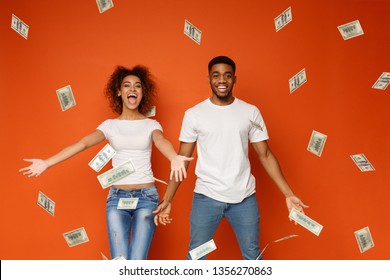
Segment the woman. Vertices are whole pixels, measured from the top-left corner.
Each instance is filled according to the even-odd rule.
[[[115,119],[108,119],[98,126],[96,130],[46,160],[38,159],[24,159],[32,164],[20,170],[25,176],[38,176],[48,168],[67,159],[88,148],[107,140],[116,152],[112,160],[113,168],[131,159],[136,171],[128,176],[116,182],[109,190],[106,207],[106,214],[111,258],[146,259],[154,233],[156,225],[153,220],[153,210],[158,206],[158,194],[151,167],[151,160],[152,142],[163,155],[171,161],[171,178],[174,177],[178,181],[186,177],[184,162],[194,159],[177,155],[169,141],[163,137],[161,125],[155,120],[146,118],[145,114],[151,109],[155,95],[156,86],[147,67],[138,65],[131,69],[119,66],[115,70],[108,81],[105,92],[113,111],[120,115]],[[137,202],[136,209],[117,209],[120,198],[134,198]],[[163,216],[159,215],[159,221],[165,224],[170,222],[169,215]]]

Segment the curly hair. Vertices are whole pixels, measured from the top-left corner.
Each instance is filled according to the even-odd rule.
[[[121,114],[122,112],[123,105],[121,96],[117,95],[122,83],[124,78],[130,75],[138,77],[141,81],[142,87],[143,97],[139,105],[138,109],[141,114],[145,114],[151,110],[155,100],[156,96],[156,84],[148,68],[144,66],[140,65],[136,65],[131,69],[121,66],[117,66],[114,71],[111,75],[107,83],[105,90],[105,95],[109,100],[111,109],[116,113]]]

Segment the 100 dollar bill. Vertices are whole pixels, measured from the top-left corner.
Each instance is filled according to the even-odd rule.
[[[319,236],[320,233],[323,227],[322,225],[310,218],[304,214],[298,211],[294,208],[290,211],[289,218],[291,219],[316,235]]]
[[[106,144],[98,153],[89,163],[88,165],[94,170],[97,172],[99,172],[109,161],[116,153],[116,151],[108,144]]]
[[[44,194],[43,193],[39,191],[37,204],[40,206],[50,214],[53,216],[54,216],[55,204],[55,202],[53,201]]]
[[[12,14],[11,27],[13,29],[23,37],[26,39],[28,38],[28,36],[29,26],[19,19],[16,15]]]
[[[114,168],[113,168],[98,176],[97,177],[103,189],[104,189],[112,185],[119,180],[124,178],[129,175],[135,172],[135,169],[130,159],[128,161]]]
[[[191,256],[192,260],[197,260],[215,250],[216,248],[216,246],[212,238],[211,240],[197,247],[189,252]]]
[[[291,78],[289,80],[289,84],[290,94],[293,92],[305,83],[307,82],[307,78],[305,68],[303,69]]]
[[[364,228],[354,232],[359,248],[360,252],[363,253],[368,250],[374,247],[374,243],[368,226]]]
[[[65,233],[63,235],[69,247],[72,247],[89,241],[88,237],[84,228],[85,227],[82,227]]]

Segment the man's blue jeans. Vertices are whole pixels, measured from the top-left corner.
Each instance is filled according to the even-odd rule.
[[[232,227],[238,241],[241,252],[243,258],[249,260],[261,259],[259,244],[259,228],[260,216],[257,201],[255,194],[248,197],[239,203],[226,203],[220,202],[198,193],[194,193],[190,218],[190,240],[189,251],[203,244],[212,239],[217,228],[223,217],[225,217]],[[189,252],[186,259],[191,259]],[[201,260],[206,258],[205,255]]]
[[[107,225],[110,248],[110,253],[112,258],[122,256],[128,260],[143,260],[147,258],[148,252],[155,232],[154,215],[152,211],[156,209],[159,197],[157,188],[155,186],[134,190],[123,190],[111,187],[107,197],[106,210]],[[116,209],[120,198],[138,198],[138,203],[136,209]]]

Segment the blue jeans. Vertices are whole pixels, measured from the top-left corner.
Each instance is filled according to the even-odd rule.
[[[149,187],[135,190],[123,190],[111,187],[107,197],[106,208],[106,216],[111,258],[122,256],[128,260],[146,260],[155,230],[154,215],[152,211],[157,208],[159,196],[156,186]],[[136,209],[116,209],[120,198],[138,198],[138,203]]]
[[[261,259],[259,244],[259,226],[260,216],[257,201],[255,194],[248,197],[239,203],[226,203],[220,202],[198,193],[194,193],[190,218],[190,240],[189,251],[203,244],[212,239],[217,228],[223,217],[225,217],[232,227],[237,239],[243,258],[250,260]],[[191,259],[189,252],[186,259]],[[205,255],[201,260],[207,257]]]

